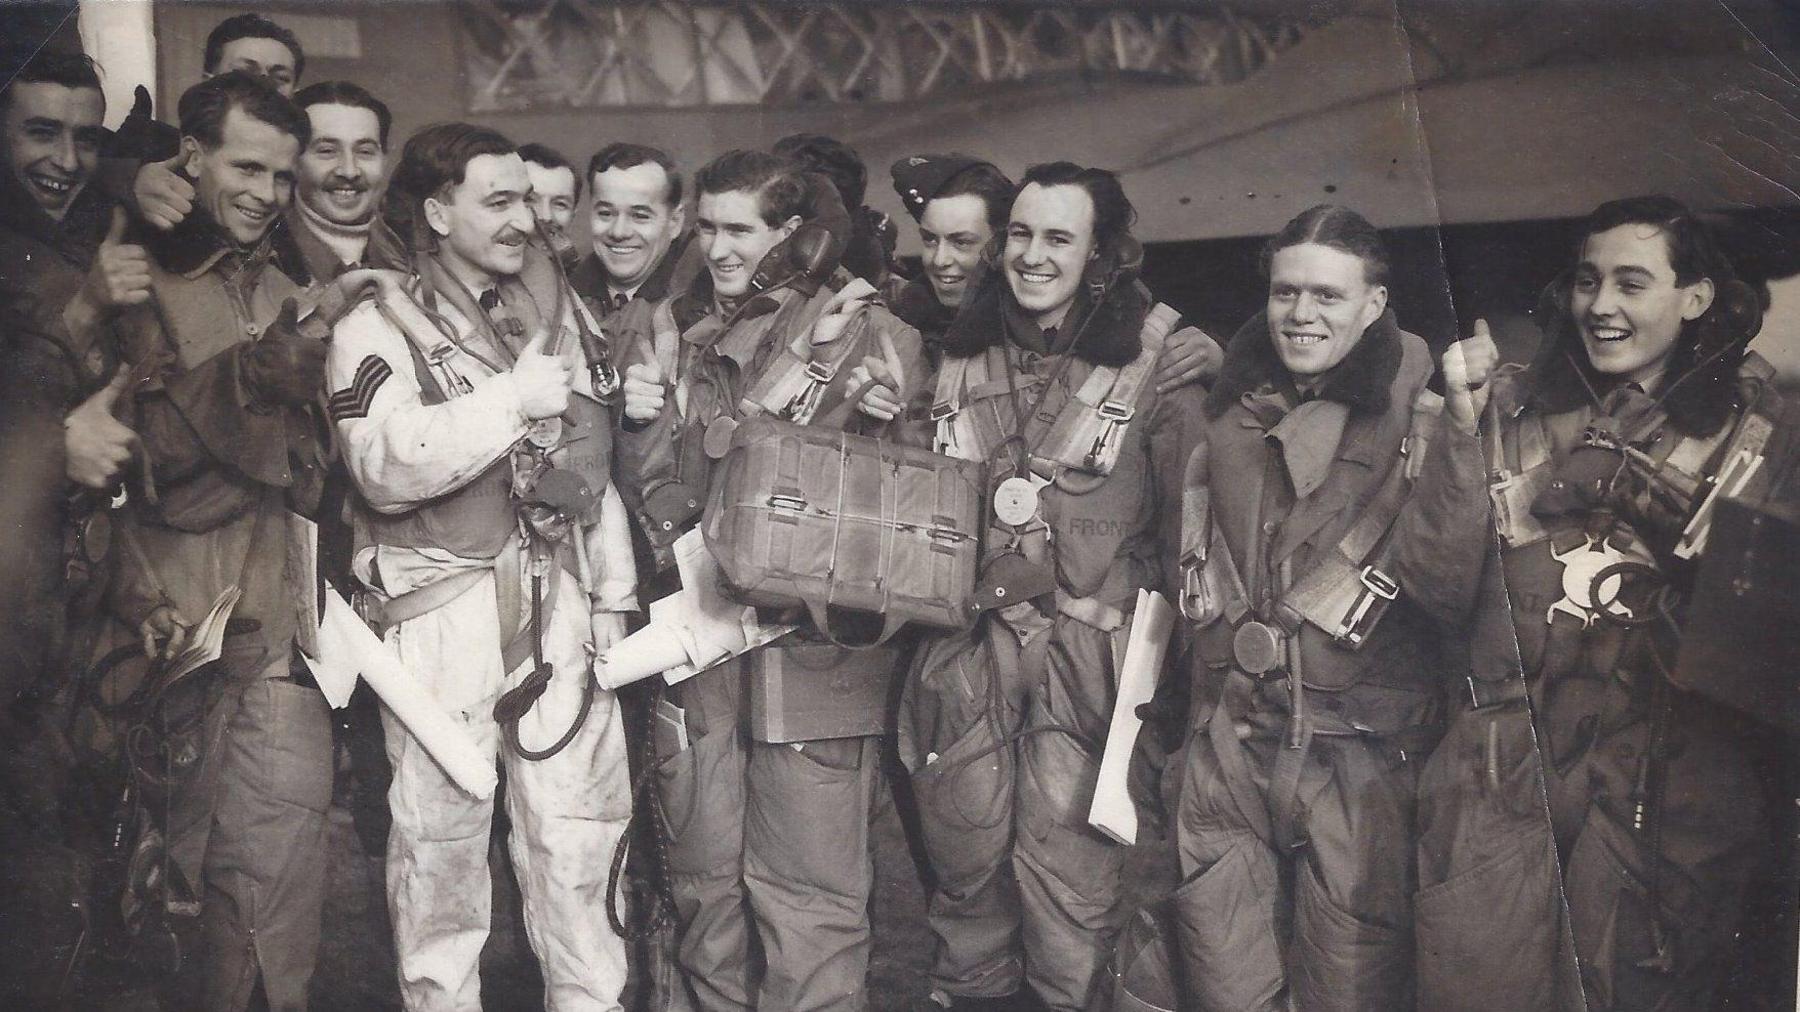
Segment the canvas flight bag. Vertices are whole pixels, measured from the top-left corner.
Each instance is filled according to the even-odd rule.
[[[805,609],[822,635],[835,640],[833,614],[880,616],[879,644],[908,623],[958,630],[970,624],[983,510],[983,465],[884,440],[757,415],[738,424],[714,476],[701,527],[708,547],[720,564],[728,597],[757,607]]]

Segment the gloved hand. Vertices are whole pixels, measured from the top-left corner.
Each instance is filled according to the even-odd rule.
[[[285,301],[279,314],[260,339],[244,347],[240,354],[243,379],[252,396],[266,406],[310,404],[323,390],[327,345],[298,333],[296,301],[290,298]]]

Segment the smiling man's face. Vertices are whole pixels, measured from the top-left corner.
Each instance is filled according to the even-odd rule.
[[[759,195],[746,189],[703,194],[697,199],[696,234],[704,252],[716,295],[733,300],[748,292],[752,276],[766,254],[801,223],[797,215],[778,226],[770,226],[762,219]]]
[[[189,157],[187,170],[195,178],[196,203],[239,244],[252,246],[261,239],[292,200],[300,142],[295,136],[234,106],[225,113],[219,146],[209,149],[192,137],[183,138]]]
[[[590,225],[593,247],[612,285],[621,290],[636,288],[654,271],[682,229],[685,221],[683,207],[670,202],[670,179],[666,170],[654,161],[633,166],[609,168],[592,176],[592,211]]]
[[[317,103],[305,109],[311,125],[311,138],[299,161],[299,197],[311,211],[333,224],[349,226],[367,222],[372,215],[386,169],[386,155],[379,132],[379,119],[371,109],[334,103]]]
[[[499,277],[519,274],[524,265],[527,238],[534,230],[534,218],[529,203],[530,183],[524,161],[515,153],[477,155],[466,163],[463,181],[442,198],[429,198],[425,203],[428,222],[443,240],[442,252],[447,269],[473,288],[486,286]]]
[[[20,184],[38,206],[59,222],[95,172],[103,134],[104,99],[98,88],[71,87],[49,82],[23,82],[12,85],[0,100],[4,105],[3,140],[7,164]]]
[[[1683,323],[1703,316],[1714,296],[1713,281],[1699,277],[1689,284],[1680,284],[1671,261],[1668,238],[1660,227],[1650,224],[1627,223],[1587,236],[1573,281],[1569,307],[1594,370],[1648,386],[1662,373],[1679,340]]]
[[[1269,336],[1282,363],[1296,380],[1302,381],[1329,371],[1350,354],[1387,305],[1387,288],[1369,281],[1367,265],[1360,256],[1320,243],[1300,243],[1277,250],[1271,259],[1267,313]]]

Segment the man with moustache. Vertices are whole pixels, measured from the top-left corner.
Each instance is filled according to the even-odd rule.
[[[684,257],[690,244],[683,201],[683,178],[670,155],[657,147],[621,142],[605,146],[589,161],[591,257],[584,258],[571,277],[572,283],[595,307],[611,330],[614,316],[636,305],[640,314],[675,291],[681,290],[701,268],[697,258]],[[639,330],[649,324],[647,315],[634,321]]]
[[[530,237],[534,229],[527,167],[510,141],[489,129],[454,122],[425,128],[408,141],[390,180],[382,217],[408,245],[404,287],[355,307],[334,329],[328,371],[330,413],[357,490],[354,570],[367,613],[435,699],[506,772],[511,854],[523,898],[527,933],[544,975],[548,1008],[617,1010],[626,975],[625,947],[605,919],[608,869],[631,809],[625,745],[615,698],[594,682],[593,659],[620,635],[636,595],[627,517],[610,480],[611,421],[582,358],[584,309]],[[489,844],[494,801],[473,799],[452,782],[404,727],[389,719],[386,745],[394,768],[387,874],[403,1005],[409,1009],[480,1008],[479,961],[490,926]]]
[[[1321,204],[1294,218],[1266,247],[1267,308],[1239,331],[1210,395],[1189,469],[1182,535],[1183,610],[1194,625],[1198,700],[1174,822],[1182,883],[1173,897],[1186,992],[1204,1010],[1412,1008],[1419,774],[1441,737],[1449,705],[1472,692],[1448,646],[1469,625],[1491,537],[1476,433],[1497,351],[1484,332],[1445,351],[1443,406],[1425,389],[1434,369],[1424,340],[1400,330],[1387,306],[1388,260],[1380,236],[1364,218],[1347,208]]]
[[[387,106],[357,84],[342,80],[312,84],[296,94],[293,101],[307,114],[313,132],[299,160],[296,196],[285,223],[297,246],[310,281],[327,281],[347,270],[370,263],[369,244],[386,175],[391,114]]]
[[[797,164],[767,153],[732,150],[697,174],[696,240],[707,267],[682,291],[655,306],[651,326],[628,345],[620,477],[637,503],[666,585],[675,574],[670,544],[697,524],[714,463],[702,443],[748,414],[765,414],[803,424],[833,416],[858,388],[848,361],[876,373],[844,425],[880,433],[923,367],[917,333],[876,304],[874,287],[811,255],[831,239],[814,231],[818,219],[843,221],[834,190],[811,183]],[[869,830],[878,778],[878,736],[778,744],[746,740],[747,676],[758,659],[734,657],[670,688],[657,705],[658,719],[682,730],[658,737],[659,785],[670,817],[669,864],[678,920],[677,962],[686,976],[687,999],[700,1009],[853,1009],[866,1007],[870,930],[867,905],[873,883]],[[789,348],[800,342],[838,365],[811,396],[764,403],[764,380]],[[783,644],[760,651],[820,649]],[[753,955],[760,949],[766,969],[759,973]],[[846,330],[859,315],[869,326]]]
[[[1197,412],[1200,390],[1190,386],[1159,395],[1152,379],[1179,320],[1136,280],[1142,251],[1129,232],[1135,214],[1116,175],[1060,161],[1032,167],[1007,213],[999,270],[967,293],[943,340],[932,415],[938,452],[990,463],[989,524],[976,596],[981,613],[971,632],[927,638],[907,675],[899,716],[899,751],[911,774],[938,883],[927,916],[938,941],[930,997],[919,1008],[1026,1008],[1089,1009],[1104,999],[1097,986],[1125,913],[1122,874],[1125,851],[1086,826],[1087,805],[1112,712],[1119,651],[1139,589],[1165,590],[1172,574],[1159,556],[1160,530],[1176,516],[1185,425]],[[950,236],[986,225],[974,217],[942,222]]]
[[[306,116],[262,79],[239,72],[215,76],[184,92],[179,104],[184,170],[194,181],[195,209],[176,230],[150,234],[149,296],[117,318],[116,327],[133,370],[132,407],[147,460],[115,535],[123,546],[111,607],[153,652],[167,658],[228,587],[240,590],[215,676],[199,728],[194,766],[175,783],[167,828],[173,902],[190,889],[200,901],[200,994],[189,1007],[238,1011],[259,991],[272,1009],[304,1009],[316,955],[325,884],[325,829],[333,775],[328,709],[300,654],[316,654],[317,604],[314,515],[322,482],[323,458],[311,409],[321,390],[325,345],[297,324],[293,302],[302,289],[274,264],[270,233],[291,200],[296,162],[310,132]]]

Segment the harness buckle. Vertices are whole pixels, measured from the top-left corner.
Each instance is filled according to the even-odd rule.
[[[1362,588],[1333,635],[1334,639],[1353,648],[1360,646],[1368,633],[1371,625],[1370,619],[1378,600],[1391,601],[1396,600],[1400,588],[1396,580],[1371,565],[1362,568],[1359,578]]]

